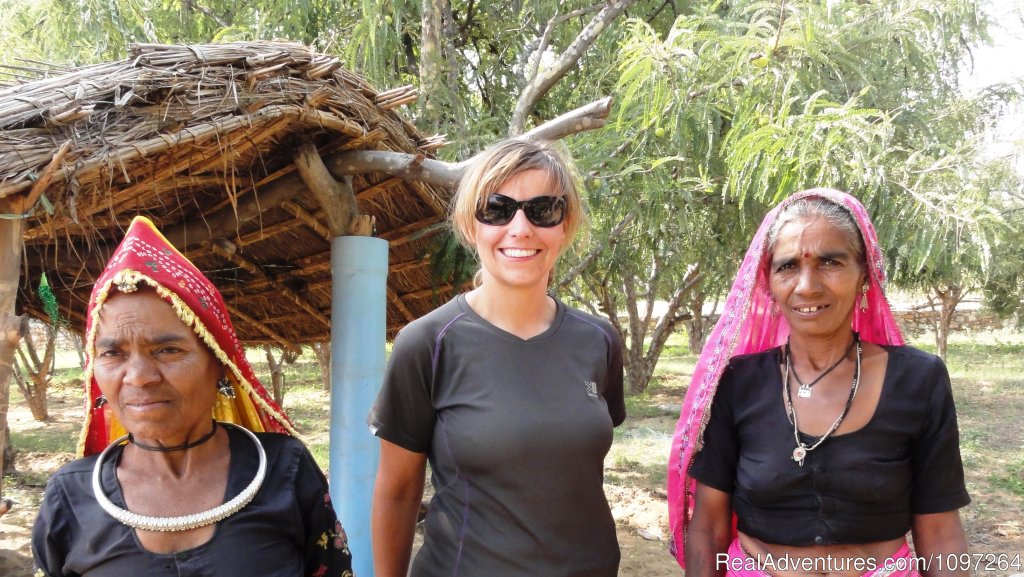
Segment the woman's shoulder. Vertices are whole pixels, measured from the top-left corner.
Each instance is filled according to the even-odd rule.
[[[460,301],[464,298],[460,295],[423,316],[410,322],[397,333],[396,340],[403,340],[418,339],[426,337],[435,337],[449,327],[453,321],[466,314],[464,304]]]
[[[885,345],[881,347],[888,353],[890,366],[897,364],[908,364],[917,367],[929,367],[937,365],[944,365],[942,359],[936,355],[922,350],[909,345]]]
[[[283,433],[261,432],[256,434],[266,454],[269,469],[278,472],[288,478],[304,477],[315,469],[319,471],[320,469],[308,447],[301,439]]]
[[[618,339],[618,333],[612,324],[607,318],[592,314],[568,305],[557,299],[558,306],[564,308],[566,317],[598,330],[604,333],[609,337]]]
[[[55,479],[80,476],[82,475],[91,476],[94,466],[100,455],[90,455],[92,456],[83,457],[72,460],[59,467],[57,471],[52,474],[50,478]]]
[[[731,357],[728,365],[732,370],[747,368],[754,368],[761,367],[765,365],[776,364],[781,360],[780,353],[781,347],[774,347],[767,350],[737,355]]]

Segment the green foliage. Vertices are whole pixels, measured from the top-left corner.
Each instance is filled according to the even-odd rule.
[[[7,55],[62,64],[81,64],[120,59],[127,55],[127,46],[132,43],[198,43],[229,40],[286,39],[330,49],[330,39],[347,37],[348,23],[358,21],[350,3],[339,0],[299,0],[292,2],[265,0],[238,2],[227,0],[205,0],[201,2],[168,0],[1,0],[0,8],[5,24],[0,25],[0,44]]]
[[[691,265],[703,274],[682,309],[698,307],[724,293],[748,240],[768,207],[796,190],[822,185],[848,190],[863,200],[873,216],[898,286],[920,289],[938,283],[984,286],[992,306],[1008,315],[1020,302],[1023,263],[1008,231],[1019,230],[1020,177],[999,161],[979,162],[983,139],[1021,87],[994,87],[969,98],[961,95],[957,81],[958,66],[973,47],[987,39],[987,23],[977,0],[906,0],[899,2],[738,0],[727,2],[636,0],[629,8],[630,17],[605,30],[572,70],[534,108],[533,124],[605,95],[615,95],[613,115],[605,129],[575,136],[569,143],[586,178],[598,256],[566,292],[582,304],[602,303],[610,317],[646,301],[672,299]],[[284,38],[308,43],[333,53],[380,88],[420,83],[422,10],[427,3],[410,0],[248,0],[242,3],[225,0],[0,0],[0,47],[7,56],[77,64],[123,56],[127,42],[203,42],[212,40]],[[567,48],[598,7],[586,1],[508,3],[453,0],[438,3],[451,11],[441,48],[445,81],[432,83],[424,98],[440,110],[405,110],[423,128],[446,133],[452,144],[440,150],[445,159],[464,159],[507,132],[507,122],[528,76]],[[431,264],[441,285],[474,269],[472,258],[441,234]],[[611,232],[630,213],[637,216],[612,243]],[[654,363],[660,351],[655,347],[631,358]],[[636,335],[628,347],[652,347],[649,335]],[[570,256],[559,270],[574,270]],[[634,280],[629,298],[624,280]]]
[[[753,231],[768,208],[799,189],[824,186],[850,191],[861,199],[872,214],[898,286],[923,287],[938,280],[973,279],[975,285],[989,273],[993,252],[1006,232],[1004,191],[1019,188],[1020,177],[982,161],[983,138],[1004,111],[1010,90],[998,87],[970,98],[961,95],[957,81],[958,65],[971,47],[985,40],[987,23],[975,0],[884,2],[741,2],[690,3],[666,30],[635,15],[620,28],[613,69],[598,80],[614,80],[618,103],[610,129],[583,136],[581,167],[602,183],[590,192],[598,239],[604,239],[630,210],[639,216],[577,284],[575,294],[583,303],[610,292],[617,312],[629,307],[622,283],[628,277],[664,301],[675,291],[687,266],[696,265],[704,272],[695,306],[722,294]],[[1018,277],[1004,274],[1000,290],[1006,294]]]

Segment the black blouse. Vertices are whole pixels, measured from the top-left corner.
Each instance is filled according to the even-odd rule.
[[[268,457],[267,475],[255,499],[240,511],[218,523],[212,540],[195,548],[171,554],[150,553],[141,546],[134,530],[116,521],[98,506],[91,487],[91,475],[97,455],[66,464],[49,480],[33,533],[32,548],[37,566],[45,576],[122,577],[128,575],[195,577],[235,575],[257,575],[271,577],[351,577],[351,560],[344,531],[337,520],[327,492],[326,480],[304,445],[296,439],[280,434],[258,433]],[[245,434],[228,427],[231,451],[226,498],[236,496],[252,479],[259,463],[256,448]],[[125,508],[123,495],[116,479],[115,465],[124,448],[113,449],[101,469],[101,483],[111,502]]]
[[[833,436],[807,455],[803,468],[791,459],[795,443],[782,398],[779,349],[735,357],[723,373],[704,436],[705,446],[696,456],[689,474],[706,485],[731,494],[739,530],[765,542],[793,546],[866,543],[900,538],[911,528],[912,515],[952,511],[969,503],[959,449],[957,421],[948,373],[940,358],[909,347],[886,347],[889,354],[881,395],[875,413],[862,429]],[[803,443],[810,446],[817,438],[801,433]]]

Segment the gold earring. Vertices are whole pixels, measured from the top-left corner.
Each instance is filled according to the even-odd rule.
[[[860,307],[862,312],[866,312],[868,309],[868,300],[867,295],[869,288],[869,284],[865,283],[862,288],[862,292],[860,302]]]

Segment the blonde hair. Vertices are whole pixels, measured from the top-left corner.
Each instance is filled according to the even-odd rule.
[[[453,204],[450,220],[451,227],[462,244],[472,251],[477,210],[483,207],[487,198],[509,179],[522,172],[535,169],[543,170],[548,174],[553,194],[564,196],[566,201],[566,214],[563,224],[566,241],[561,248],[560,254],[573,245],[577,233],[587,224],[580,193],[581,186],[579,175],[569,154],[554,147],[552,143],[538,141],[506,139],[491,145],[472,163],[460,182]]]

